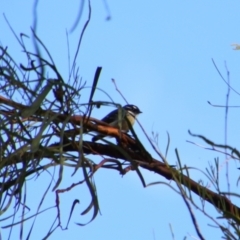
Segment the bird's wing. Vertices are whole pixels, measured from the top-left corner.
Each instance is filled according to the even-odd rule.
[[[111,112],[101,120],[101,121],[105,122],[109,124],[115,122],[118,118],[118,109],[114,110]]]

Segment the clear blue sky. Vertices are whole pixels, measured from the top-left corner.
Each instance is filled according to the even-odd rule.
[[[98,86],[108,92],[116,102],[126,104],[115,90],[111,81],[113,77],[129,102],[139,106],[143,113],[139,119],[150,137],[152,131],[159,134],[159,148],[164,153],[167,142],[167,131],[170,135],[171,143],[168,158],[169,163],[175,164],[177,160],[173,149],[178,148],[182,163],[204,171],[215,158],[219,157],[221,165],[220,176],[222,188],[226,191],[225,176],[226,168],[225,157],[218,153],[202,149],[186,142],[188,140],[204,144],[188,135],[188,130],[204,135],[219,143],[224,143],[224,109],[208,106],[207,101],[217,104],[225,105],[227,88],[214,67],[210,59],[214,59],[224,77],[226,77],[225,60],[230,72],[231,85],[240,92],[239,79],[240,75],[239,68],[240,52],[232,50],[231,43],[240,43],[239,20],[240,1],[140,1],[108,1],[108,6],[112,17],[110,21],[105,20],[108,14],[102,1],[92,1],[92,18],[84,36],[77,62],[82,77],[90,86],[97,65],[103,67]],[[72,201],[77,198],[82,202],[76,208],[67,231],[56,230],[51,239],[88,239],[121,240],[172,239],[169,224],[171,224],[176,239],[183,239],[184,235],[191,239],[197,239],[189,214],[180,196],[165,185],[143,188],[135,172],[131,172],[122,177],[115,171],[100,170],[96,174],[95,179],[98,191],[101,214],[93,222],[85,227],[76,226],[75,222],[84,223],[90,220],[90,215],[84,216],[79,215],[89,205],[89,195],[87,189],[83,186],[61,196],[62,225],[66,224]],[[68,78],[68,61],[66,31],[72,27],[78,13],[79,1],[54,1],[41,0],[38,7],[38,35],[49,49],[62,76]],[[11,2],[5,0],[1,2],[1,12],[5,14],[17,34],[23,33],[31,35],[30,27],[32,26],[32,3],[26,0]],[[7,25],[2,14],[0,18],[1,44],[8,47],[9,52],[16,58],[18,63],[25,62],[25,57]],[[37,180],[33,179],[27,183],[29,205],[33,214],[51,175],[46,174]],[[228,144],[238,148],[240,132],[239,121],[239,109],[230,109],[228,123]],[[41,239],[56,215],[56,210],[54,209],[40,216],[36,223],[31,239]],[[201,231],[206,239],[220,239],[219,231],[206,225],[213,223],[193,207]],[[73,58],[80,33],[88,13],[86,2],[80,23],[77,28],[69,37],[71,60]],[[71,178],[72,170],[65,172],[62,189],[83,178],[80,173]],[[239,164],[230,159],[230,167],[233,192],[239,172],[235,169]],[[158,181],[167,182],[164,178],[151,172],[143,171],[147,183]],[[55,205],[55,194],[50,191],[43,206],[48,207]],[[138,125],[134,127],[146,147],[155,156]],[[101,119],[112,107],[94,111],[93,116]],[[192,179],[207,181],[198,170],[190,171]],[[231,91],[230,96],[230,105],[239,105],[239,96]],[[219,216],[211,205],[206,204],[206,210],[215,217]],[[96,92],[95,100],[109,100],[102,92]],[[90,90],[83,90],[82,101],[87,101]],[[18,239],[19,233],[17,227],[13,232],[12,239]],[[7,239],[7,231],[2,229],[3,239]],[[29,47],[33,43],[29,39]],[[31,226],[28,221],[26,228]]]

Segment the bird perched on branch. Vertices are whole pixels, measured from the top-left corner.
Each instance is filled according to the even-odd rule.
[[[108,124],[113,127],[119,128],[124,132],[128,132],[129,130],[129,124],[132,126],[135,122],[135,120],[138,114],[142,113],[138,107],[134,105],[130,104],[128,104],[119,109],[114,110],[105,116],[101,121],[102,121]],[[92,138],[92,141],[96,141],[101,139],[106,136],[102,134],[98,134]]]

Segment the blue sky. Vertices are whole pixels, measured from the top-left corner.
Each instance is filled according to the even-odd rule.
[[[240,1],[137,1],[108,1],[111,16],[110,22],[105,20],[108,14],[102,1],[92,1],[92,18],[84,36],[77,62],[82,77],[90,86],[97,66],[103,67],[98,86],[110,94],[114,101],[126,104],[116,90],[110,79],[114,78],[122,92],[129,102],[139,106],[143,113],[139,118],[147,133],[151,136],[152,131],[159,134],[159,149],[164,153],[167,142],[167,132],[169,132],[171,140],[168,158],[169,163],[175,164],[177,160],[173,149],[178,148],[182,163],[203,171],[218,156],[221,164],[220,174],[221,186],[226,191],[226,158],[219,153],[208,151],[188,143],[186,139],[206,146],[199,140],[188,135],[188,130],[201,134],[219,143],[224,143],[224,108],[214,108],[207,104],[207,100],[214,104],[225,105],[227,88],[211,62],[214,60],[223,76],[227,78],[225,61],[230,72],[231,86],[240,92],[239,79],[240,75],[239,68],[240,52],[233,50],[231,44],[240,43],[239,20]],[[56,230],[51,239],[69,238],[74,239],[139,239],[172,239],[169,224],[171,224],[176,239],[181,239],[185,236],[191,239],[197,236],[191,222],[189,214],[180,196],[167,186],[162,184],[147,188],[143,188],[135,172],[131,172],[122,178],[117,172],[101,170],[95,176],[99,197],[101,213],[93,222],[85,227],[78,227],[75,222],[88,222],[91,216],[79,216],[89,203],[88,190],[83,186],[61,196],[61,209],[63,225],[66,224],[72,201],[78,197],[81,202],[74,212],[68,231]],[[63,77],[68,78],[68,60],[66,31],[72,27],[77,15],[79,5],[78,1],[51,1],[41,0],[38,7],[38,35],[48,48]],[[32,17],[32,5],[26,0],[12,2],[2,1],[1,10],[6,16],[17,34],[24,33],[31,36]],[[7,46],[9,51],[19,63],[24,62],[25,57],[1,14],[0,20],[1,36],[0,40],[2,45]],[[238,108],[229,110],[228,121],[228,144],[238,148],[240,132],[239,121],[240,114]],[[44,182],[51,177],[46,173],[44,176],[28,182],[29,204],[33,212],[36,201],[40,201],[37,195],[46,188]],[[40,216],[31,239],[42,239],[44,232],[53,221],[56,211],[52,210]],[[193,207],[201,230],[206,239],[220,239],[219,231],[206,225],[213,223]],[[71,60],[73,58],[80,33],[88,14],[86,2],[80,24],[69,37]],[[240,164],[230,159],[229,166],[231,173],[232,191],[236,190],[236,180],[239,174],[236,169]],[[70,183],[81,179],[81,174],[71,177],[71,171],[66,170],[61,188],[67,187]],[[143,170],[147,183],[155,181],[169,182],[160,176]],[[148,150],[156,156],[137,124],[135,129]],[[94,117],[101,118],[113,108],[105,107],[93,112]],[[46,207],[55,205],[55,194],[50,191],[44,206]],[[231,90],[229,105],[238,105],[239,96]],[[196,180],[205,179],[200,171],[191,170],[191,177]],[[107,96],[98,91],[94,100],[108,101]],[[206,203],[206,210],[215,217],[220,215]],[[89,94],[89,88],[82,92],[82,101],[87,102]],[[5,230],[1,230],[4,240],[7,236]],[[18,228],[13,232],[13,236],[18,236]],[[30,39],[28,47],[33,47]]]

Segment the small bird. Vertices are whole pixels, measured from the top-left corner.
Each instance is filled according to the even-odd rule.
[[[127,132],[129,131],[129,128],[128,121],[132,127],[138,114],[142,113],[138,107],[134,105],[130,104],[128,104],[122,107],[122,111],[120,112],[119,111],[118,109],[114,110],[104,117],[101,121],[102,121],[108,124],[113,127],[119,128],[120,126],[122,131]],[[92,141],[96,141],[99,140],[105,136],[106,135],[100,134],[98,134],[92,138]],[[122,115],[121,117],[119,113],[122,113]]]

